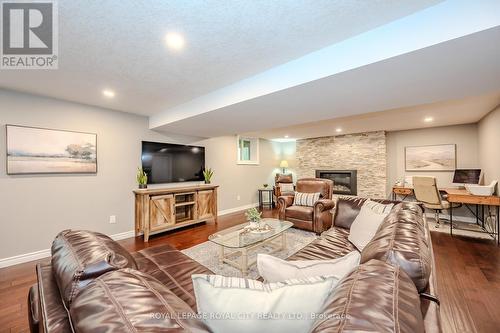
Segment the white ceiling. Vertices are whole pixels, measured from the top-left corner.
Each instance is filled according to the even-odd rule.
[[[129,112],[147,115],[154,114],[311,52],[408,15],[440,2],[439,0],[384,0],[342,1],[338,0],[292,1],[245,0],[237,1],[136,1],[132,0],[110,1],[89,1],[59,0],[59,70],[2,71],[0,75],[0,87]],[[171,31],[179,32],[186,37],[186,48],[180,52],[169,51],[164,44],[165,34]],[[106,88],[116,90],[116,97],[110,100],[103,97],[100,91]]]
[[[340,135],[383,130],[388,131],[406,130],[420,128],[444,126],[460,124],[475,123],[500,104],[500,90],[493,93],[456,100],[428,104],[370,113],[327,120],[306,123],[299,125],[246,133],[244,135],[282,141],[306,138]],[[432,118],[431,122],[424,121],[428,117]],[[339,128],[342,132],[336,132]]]
[[[319,120],[324,120],[361,114],[464,98],[500,91],[500,42],[500,27],[498,27],[456,39],[334,75],[256,98],[160,126],[159,129],[183,134],[194,133],[207,137],[256,131],[272,128],[292,126]]]
[[[499,88],[496,81],[480,77],[484,69],[498,69],[498,53],[490,48],[490,44],[498,46],[498,36],[488,31],[500,26],[500,1],[496,0],[449,0],[308,54],[156,114],[150,117],[150,128],[159,130],[186,133],[192,131],[200,135],[213,136],[224,134],[229,130],[239,132],[244,129],[263,130],[277,121],[289,125],[325,118],[325,108],[330,118],[351,114],[365,113],[392,108],[397,108],[487,92]],[[409,85],[422,84],[414,90],[395,96],[391,88],[402,83]],[[413,81],[412,73],[438,86],[436,91],[426,91],[426,81]],[[363,91],[367,83],[382,79],[384,83],[375,89]],[[473,77],[480,83],[473,89],[464,88],[463,83]],[[378,99],[382,103],[359,104],[360,96],[365,100]],[[387,64],[398,67],[398,73],[392,68],[384,69]],[[485,63],[479,64],[477,72],[474,68],[478,59]],[[243,121],[250,117],[258,117],[257,120]],[[428,72],[433,67],[439,68],[434,72]],[[302,118],[307,109],[307,120]],[[386,71],[394,73],[388,77]]]

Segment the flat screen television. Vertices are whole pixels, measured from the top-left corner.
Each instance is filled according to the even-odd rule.
[[[479,184],[481,175],[481,169],[456,169],[454,173],[453,182],[455,184]]]
[[[205,165],[205,147],[174,144],[142,141],[142,167],[148,176],[148,184],[169,183],[177,182],[200,181],[204,181],[203,172]]]

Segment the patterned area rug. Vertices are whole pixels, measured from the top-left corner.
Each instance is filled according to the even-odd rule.
[[[209,241],[203,243],[181,251],[182,252],[194,260],[200,263],[215,273],[220,275],[238,277],[243,277],[241,271],[227,264],[219,264],[219,246]],[[314,233],[293,228],[291,228],[286,231],[287,243],[287,249],[273,253],[273,256],[280,258],[285,259],[297,252],[318,237]],[[267,246],[263,246],[249,252],[249,262],[255,260],[257,253],[268,253],[272,249]],[[258,277],[257,269],[255,263],[249,267],[247,276],[245,277],[254,279]],[[227,254],[229,252],[225,250]]]

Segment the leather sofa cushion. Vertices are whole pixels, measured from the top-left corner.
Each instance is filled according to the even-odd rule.
[[[410,276],[418,290],[422,293],[427,287],[432,267],[431,264],[432,260],[422,213],[419,207],[413,204],[402,203],[397,205],[389,215],[385,218],[371,242],[365,248],[362,252],[361,263],[367,262],[372,259],[377,259],[400,267]]]
[[[333,185],[333,181],[328,179],[312,178],[302,178],[297,181],[296,186],[296,192],[307,193],[319,193],[322,195],[319,197],[326,199],[331,199]]]
[[[329,298],[320,314],[322,318],[317,320],[311,332],[315,333],[344,332],[375,332],[379,333],[390,332],[404,332],[413,333],[424,332],[424,325],[419,305],[419,296],[412,281],[402,269],[377,260],[371,260],[357,268],[340,282],[335,291]]]
[[[358,197],[354,196],[337,196],[333,219],[333,226],[349,229],[359,213],[361,208],[367,199],[367,198]],[[369,199],[382,204],[398,203],[400,201],[395,201],[375,199]]]
[[[203,322],[195,318],[195,314],[191,308],[158,280],[142,272],[126,268],[102,275],[91,282],[75,297],[70,312],[70,316],[75,333],[105,332],[109,333],[142,332],[208,332],[208,329]]]
[[[293,175],[291,174],[276,174],[275,179],[275,183],[293,183]]]
[[[178,297],[190,306],[194,311],[196,308],[196,303],[191,275],[194,274],[215,274],[207,268],[169,245],[164,245],[147,248],[133,254],[140,271],[144,272],[160,281],[166,287],[174,293]]]
[[[295,219],[302,220],[312,221],[313,217],[313,207],[305,206],[295,206],[295,205],[286,208],[286,217],[289,218]]]
[[[322,234],[321,237],[315,240],[286,260],[323,260],[336,259],[344,256],[357,249],[348,240],[349,230],[342,228],[333,227]]]
[[[58,234],[52,244],[52,266],[56,281],[65,305],[69,308],[74,297],[82,287],[93,279],[109,271],[127,267],[136,269],[137,266],[132,256],[122,247],[116,242],[106,235],[100,233],[88,231],[79,231],[65,230]]]
[[[422,204],[421,203],[411,202],[406,202],[402,201],[404,202],[399,202],[395,205],[394,210],[394,211],[398,211],[403,210],[412,212],[415,214],[421,215],[424,213],[424,209]],[[419,219],[421,225],[423,225],[423,219]]]

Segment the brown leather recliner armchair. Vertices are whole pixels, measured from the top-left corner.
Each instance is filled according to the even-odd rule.
[[[313,207],[305,206],[300,206],[294,205],[294,195],[279,196],[278,200],[279,218],[285,220],[292,222],[296,228],[312,231],[318,234],[330,228],[332,224],[332,215],[331,210],[336,206],[332,198],[333,184],[332,180],[316,178],[304,178],[297,181],[296,186],[296,191],[302,193],[320,193],[320,199],[315,203]]]
[[[279,174],[279,173],[275,175],[275,184],[273,188],[273,193],[276,201],[277,203],[278,198],[283,195],[289,195],[294,193],[293,178],[292,174]],[[291,184],[293,188],[292,192],[283,191],[281,187],[282,184]]]

